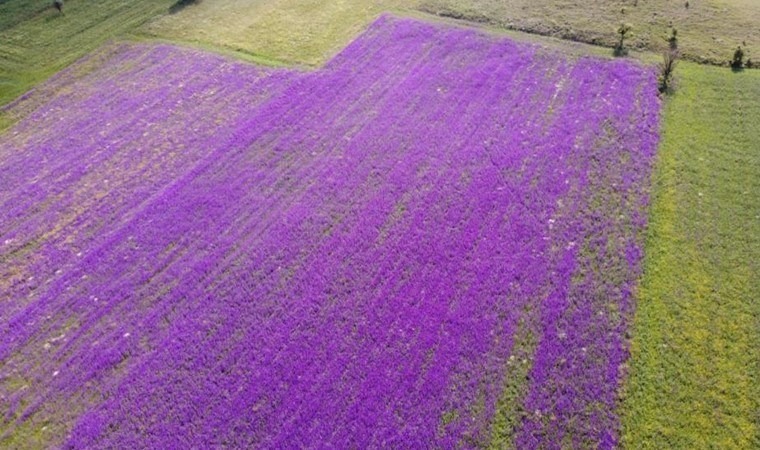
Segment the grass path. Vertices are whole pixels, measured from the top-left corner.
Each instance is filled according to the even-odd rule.
[[[631,448],[760,448],[760,289],[760,127],[760,72],[731,73],[726,70],[685,64],[679,70],[681,81],[679,91],[665,109],[659,167],[656,172],[645,267],[634,328],[630,375],[624,405],[624,442]]]

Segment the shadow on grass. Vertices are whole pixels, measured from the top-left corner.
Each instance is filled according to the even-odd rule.
[[[616,57],[624,57],[628,56],[629,52],[627,48],[616,45],[613,49],[613,56]]]
[[[186,7],[191,5],[200,3],[201,0],[177,0],[169,9],[169,13],[172,14],[178,13]]]

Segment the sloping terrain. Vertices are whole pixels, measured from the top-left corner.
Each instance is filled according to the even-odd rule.
[[[194,50],[140,44],[119,46],[102,66],[81,77],[2,136],[0,143],[0,253],[7,282],[0,326],[0,400],[4,446],[55,444],[79,448],[341,444],[390,447],[575,444],[614,447],[619,440],[620,422],[616,410],[627,357],[626,333],[633,313],[633,296],[640,269],[650,170],[657,143],[659,102],[653,72],[632,62],[566,58],[556,53],[467,30],[383,17],[321,70],[312,73],[258,68]]]
[[[726,65],[731,58],[737,46],[742,45],[755,55],[755,62],[760,61],[760,3],[752,0],[468,0],[421,0],[419,7],[424,11],[524,31],[613,47],[619,38],[616,32],[621,23],[629,23],[634,28],[626,43],[633,48],[658,52],[667,47],[666,41],[673,26],[678,30],[679,47],[686,58],[695,61]]]

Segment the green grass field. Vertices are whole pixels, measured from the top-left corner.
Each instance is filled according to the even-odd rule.
[[[657,51],[666,46],[665,39],[672,25],[678,29],[679,46],[686,57],[692,60],[708,62],[714,64],[727,63],[736,47],[745,42],[750,50],[756,53],[756,60],[760,60],[760,3],[753,0],[689,0],[689,8],[685,6],[687,0],[422,0],[420,8],[427,12],[466,19],[546,35],[555,36],[613,47],[616,41],[616,29],[623,22],[633,24],[633,34],[628,42],[633,48]]]
[[[72,0],[65,3],[64,14],[60,14],[50,6],[52,2],[48,0],[0,0],[0,106],[7,103],[107,41],[132,31],[149,19],[167,11],[173,0],[133,0],[126,2],[118,0]],[[4,122],[0,116],[0,128]]]
[[[628,448],[738,449],[760,448],[760,252],[760,116],[760,71],[733,72],[723,69],[685,64],[677,70],[680,78],[678,91],[664,108],[663,133],[655,175],[646,253],[645,274],[641,283],[634,329],[629,379],[624,404],[624,442]]]

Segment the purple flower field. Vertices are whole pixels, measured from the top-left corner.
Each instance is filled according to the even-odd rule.
[[[640,265],[650,171],[657,144],[659,104],[654,71],[630,62],[568,57],[534,46],[464,29],[383,16],[324,68],[314,72],[261,68],[195,50],[152,44],[119,44],[97,70],[76,80],[0,138],[0,414],[0,439],[27,432],[64,448],[329,448],[472,448],[505,441],[521,448],[615,447],[620,429],[616,408],[627,355],[626,337]]]

